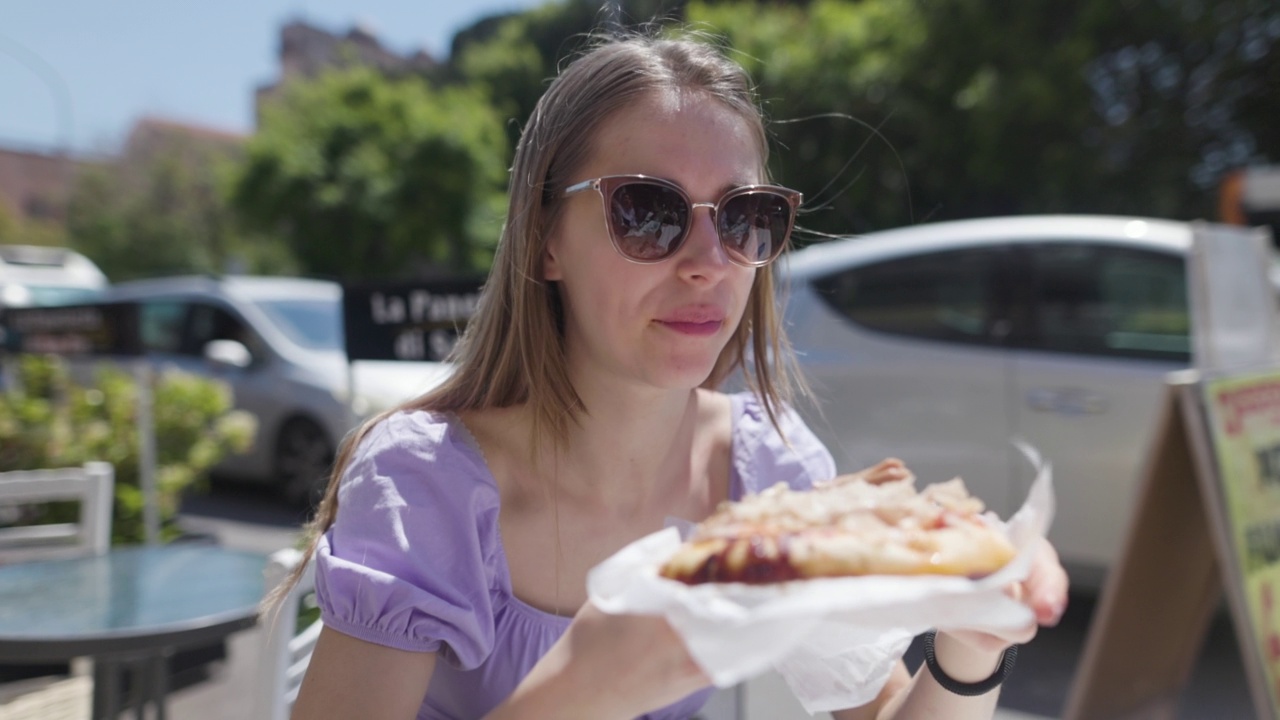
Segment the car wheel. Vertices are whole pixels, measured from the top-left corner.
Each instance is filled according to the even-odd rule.
[[[303,418],[296,418],[289,421],[282,427],[277,439],[274,463],[276,478],[283,495],[288,501],[313,506],[322,498],[334,460],[334,448],[322,428],[313,421]]]

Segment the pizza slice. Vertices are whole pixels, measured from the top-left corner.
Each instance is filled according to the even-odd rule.
[[[1016,555],[1006,535],[983,518],[984,503],[969,494],[960,478],[916,490],[914,478],[908,473],[903,479],[870,483],[863,473],[837,477],[806,492],[795,492],[782,483],[736,502],[723,503],[661,568],[660,575],[689,584],[720,582],[767,584],[799,579],[872,575],[907,575],[936,574],[981,577],[1000,569]]]

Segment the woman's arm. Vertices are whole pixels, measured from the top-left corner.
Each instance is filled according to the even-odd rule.
[[[710,683],[689,655],[681,639],[663,618],[654,616],[606,614],[587,602],[577,615],[572,624],[502,705],[485,720],[626,720],[676,702]]]
[[[404,651],[367,642],[326,627],[321,631],[292,713],[292,720],[325,719],[409,720],[417,716],[435,667],[436,654]]]
[[[833,713],[835,720],[904,720],[918,718],[947,718],[951,720],[989,720],[993,715],[999,695],[999,688],[979,696],[964,697],[953,694],[939,685],[930,672],[922,665],[914,676],[908,676],[904,663],[900,661],[890,680],[875,702],[861,708]],[[978,682],[991,675],[996,669],[1002,657],[1002,652],[994,654],[970,648],[941,633],[937,637],[935,651],[938,663],[948,675],[960,682]]]

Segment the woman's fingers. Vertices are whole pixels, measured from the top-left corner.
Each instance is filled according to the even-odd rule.
[[[1055,549],[1047,540],[1041,539],[1028,577],[1024,584],[1025,600],[1033,610],[1037,620],[1041,625],[1054,626],[1059,622],[1067,604],[1069,583],[1067,575],[1061,565]]]
[[[868,482],[876,484],[904,479],[910,474],[903,462],[896,458],[886,458],[873,466],[855,474],[861,477]]]
[[[1059,622],[1067,604],[1068,578],[1059,561],[1057,553],[1047,540],[1041,539],[1028,576],[1025,581],[1012,583],[1004,588],[1004,593],[1013,599],[1029,605],[1036,619],[1025,626],[1013,629],[984,631],[958,629],[945,631],[951,636],[973,648],[989,651],[995,651],[1012,644],[1024,644],[1033,639],[1041,626],[1052,627]]]

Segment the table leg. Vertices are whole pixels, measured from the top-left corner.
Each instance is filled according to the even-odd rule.
[[[107,658],[100,658],[96,664],[95,672],[94,703],[94,720],[117,720],[120,712],[120,664],[118,660]]]
[[[171,650],[166,649],[156,654],[153,658],[153,675],[151,681],[151,686],[156,712],[156,720],[167,720],[167,704],[169,660],[172,654]]]
[[[134,710],[135,720],[146,720],[146,708],[149,695],[149,686],[150,682],[149,671],[150,662],[148,657],[132,662],[131,671],[132,678],[131,687],[131,703]]]

